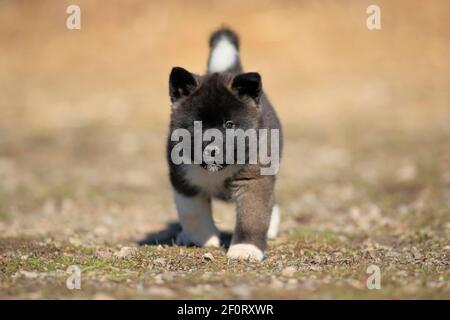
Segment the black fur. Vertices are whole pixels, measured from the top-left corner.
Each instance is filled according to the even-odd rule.
[[[281,124],[271,104],[263,91],[261,76],[255,72],[243,74],[239,58],[234,66],[222,73],[211,73],[201,76],[193,74],[182,68],[176,67],[172,69],[169,80],[169,90],[172,103],[173,102],[167,151],[167,155],[172,186],[178,192],[190,198],[202,192],[210,196],[237,201],[238,218],[233,243],[252,243],[264,250],[266,243],[266,235],[272,207],[275,201],[274,192],[275,176],[260,176],[259,165],[242,165],[240,171],[228,179],[224,184],[224,194],[208,194],[209,190],[204,190],[199,186],[193,185],[186,177],[181,165],[174,165],[170,158],[172,148],[178,142],[171,142],[170,135],[176,128],[183,128],[189,130],[193,136],[193,121],[202,121],[203,129],[216,128],[225,132],[224,122],[233,121],[235,128],[248,129],[280,129],[280,154],[282,149]],[[236,34],[228,29],[222,29],[212,34],[210,41],[211,50],[221,37],[226,37],[239,49],[239,40]],[[241,191],[247,192],[240,198],[236,195]]]

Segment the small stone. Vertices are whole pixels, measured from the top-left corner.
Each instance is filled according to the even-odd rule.
[[[403,270],[398,271],[396,274],[398,275],[396,276],[402,277],[406,277],[408,276],[408,272]]]
[[[69,237],[69,240],[70,244],[77,247],[82,245],[81,241],[79,239],[71,237],[70,239]]]
[[[310,265],[309,268],[310,271],[321,271],[322,269],[323,268],[317,265]]]
[[[298,285],[298,280],[296,279],[292,279],[292,278],[287,281],[286,289],[289,290],[294,290],[296,289]]]
[[[347,282],[349,285],[357,289],[361,290],[365,288],[365,285],[360,281],[353,279],[348,279]]]
[[[116,257],[124,259],[128,259],[135,255],[137,251],[137,248],[131,247],[122,247],[119,252],[117,252],[114,254]]]
[[[174,295],[174,291],[168,288],[167,288],[155,286],[151,287],[147,290],[146,291],[147,294],[155,296],[159,296],[167,298],[173,297]]]
[[[115,299],[111,296],[105,293],[97,293],[93,296],[93,300],[112,300]]]
[[[273,278],[270,284],[270,287],[273,289],[279,289],[283,288],[284,285],[282,281],[276,278]]]
[[[166,263],[166,259],[162,258],[158,258],[154,260],[155,265],[156,264],[160,264],[158,265],[164,266]]]
[[[112,252],[105,250],[100,250],[95,253],[95,254],[97,258],[104,259],[110,259],[112,256]],[[116,255],[117,257],[117,254]]]
[[[205,253],[203,256],[204,259],[210,261],[214,261],[215,259],[214,257],[211,253],[207,252],[209,253]]]
[[[201,275],[202,279],[209,279],[215,274],[212,272],[205,272],[202,276]]]
[[[38,277],[40,275],[36,272],[33,272],[22,270],[20,271],[20,275],[22,275],[29,279],[34,279]]]
[[[424,255],[419,252],[413,252],[413,255],[414,259],[418,260],[422,260],[424,256]]]
[[[289,267],[287,267],[282,270],[281,274],[282,276],[287,277],[289,278],[294,276],[294,275],[297,271],[297,269],[295,267],[291,266]]]
[[[94,234],[97,236],[104,236],[108,234],[108,229],[106,227],[102,226],[99,226],[94,229]]]
[[[307,290],[315,290],[316,286],[316,283],[314,279],[303,279],[300,284],[301,288]]]
[[[162,274],[162,279],[165,281],[172,281],[174,279],[175,275],[173,272],[166,272]]]
[[[136,289],[139,293],[143,293],[145,290],[145,286],[143,282],[139,282],[136,287]]]
[[[159,275],[155,275],[154,278],[156,284],[163,284],[164,282],[163,275],[161,274],[157,274]]]
[[[203,287],[199,286],[197,286],[193,287],[187,288],[187,292],[188,290],[189,294],[194,295],[199,295],[203,294],[204,290],[203,292]]]
[[[251,296],[251,292],[250,288],[246,285],[237,285],[230,288],[233,294],[235,294],[238,298],[243,299],[247,299]]]
[[[402,182],[406,182],[413,181],[417,176],[417,169],[415,165],[411,164],[408,164],[398,169],[396,173],[397,179],[397,181]]]

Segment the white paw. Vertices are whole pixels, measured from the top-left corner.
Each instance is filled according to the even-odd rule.
[[[227,253],[227,258],[231,259],[244,260],[260,261],[263,259],[264,255],[262,251],[255,246],[251,244],[234,244],[236,245],[231,245]]]
[[[217,235],[213,235],[208,238],[209,239],[203,240],[191,240],[189,236],[183,231],[178,234],[176,241],[177,246],[178,245],[185,246],[189,246],[194,245],[202,247],[220,247],[220,240],[218,236]]]
[[[205,247],[216,247],[216,248],[220,247],[220,240],[218,236],[217,235],[213,235],[202,245]]]

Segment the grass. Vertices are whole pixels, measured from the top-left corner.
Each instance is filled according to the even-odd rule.
[[[8,217],[1,220],[0,253],[0,298],[164,298],[265,298],[286,299],[341,298],[346,299],[399,298],[448,298],[450,290],[449,281],[449,188],[446,173],[447,148],[441,144],[446,131],[435,130],[425,145],[417,132],[399,132],[399,138],[389,137],[390,142],[372,145],[362,126],[350,125],[361,134],[351,142],[344,139],[348,124],[344,122],[332,129],[335,141],[314,143],[317,136],[314,128],[303,128],[302,138],[295,139],[295,131],[288,127],[286,133],[287,146],[277,192],[283,215],[281,233],[278,240],[270,242],[265,261],[259,264],[226,261],[225,248],[217,249],[190,248],[167,245],[137,246],[137,241],[164,229],[167,222],[176,218],[162,157],[149,165],[145,146],[131,156],[120,152],[107,136],[112,134],[120,137],[121,132],[99,126],[97,130],[78,128],[75,141],[89,135],[91,146],[101,145],[105,152],[85,155],[73,153],[60,157],[72,144],[60,145],[73,132],[55,131],[45,141],[45,154],[32,152],[17,156],[7,153],[11,146],[17,144],[39,146],[34,138],[17,138],[3,146],[3,159],[14,159],[4,177],[14,188],[2,188],[3,208]],[[231,229],[233,225],[233,207],[215,202],[215,218],[222,229]],[[367,268],[374,263],[381,269],[381,290],[370,290],[366,288]],[[67,268],[73,264],[81,268],[81,290],[66,289]],[[136,248],[132,255],[123,259],[117,255],[123,246]],[[162,149],[164,132],[160,131],[161,145],[151,145],[152,150]],[[302,156],[303,168],[298,170],[294,160]],[[288,276],[282,271],[292,266],[296,270]],[[406,143],[409,149],[406,162],[402,149]],[[212,253],[214,260],[205,259],[205,253]],[[145,134],[136,133],[139,139],[145,140]],[[426,155],[433,153],[433,161]]]
[[[272,243],[265,261],[259,264],[231,262],[225,258],[224,250],[218,249],[185,248],[161,246],[145,246],[138,249],[132,257],[120,258],[113,255],[106,258],[99,257],[98,253],[107,249],[112,252],[117,251],[114,247],[76,247],[68,243],[44,243],[34,239],[23,239],[20,253],[7,251],[14,239],[4,239],[0,244],[7,254],[3,257],[0,267],[2,273],[1,298],[22,297],[36,297],[36,291],[40,298],[90,298],[94,297],[125,298],[281,298],[421,298],[444,298],[448,296],[448,260],[449,250],[446,239],[437,237],[425,240],[415,234],[386,246],[370,242],[335,241],[326,233],[319,232],[313,238],[305,239],[305,233],[312,234],[313,230],[304,230],[289,241]],[[366,289],[366,268],[373,263],[382,269],[382,289],[374,291]],[[64,287],[68,275],[65,271],[72,265],[77,265],[82,271],[82,290],[71,290]],[[284,275],[283,270],[288,267],[295,267],[297,271],[291,275]],[[214,256],[212,261],[204,257],[207,252]],[[33,273],[30,280],[30,273],[21,274],[23,270]]]

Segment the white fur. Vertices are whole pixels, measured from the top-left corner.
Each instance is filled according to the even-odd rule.
[[[280,214],[278,205],[275,205],[272,210],[270,223],[267,235],[269,239],[274,239],[277,237],[279,228],[280,220]]]
[[[177,244],[184,245],[194,244],[198,246],[205,246],[220,247],[219,232],[214,223],[211,210],[211,204],[207,197],[201,194],[191,197],[187,197],[174,190],[174,198],[180,222],[183,230],[177,239]]]
[[[176,244],[182,246],[186,246],[197,245],[197,244],[193,242],[185,231],[183,231],[178,234],[176,241]],[[218,236],[219,235],[213,235],[208,238],[207,239],[202,246],[205,247],[220,247],[220,240]]]
[[[231,165],[227,166],[222,170],[215,172],[211,172],[204,169],[198,165],[187,165],[184,170],[185,170],[185,176],[189,183],[200,188],[204,193],[211,195],[216,195],[220,193],[223,189],[225,180],[231,177],[239,171],[240,167],[235,165]]]
[[[218,42],[215,46],[212,51],[211,56],[209,63],[209,70],[211,73],[216,72],[222,72],[226,71],[232,67],[236,62],[238,58],[238,51],[234,45],[230,41],[228,38],[223,36]]]
[[[255,246],[251,244],[233,244],[235,245],[231,245],[227,253],[227,258],[231,259],[244,260],[260,261],[263,259],[264,255],[262,251],[258,248]]]

